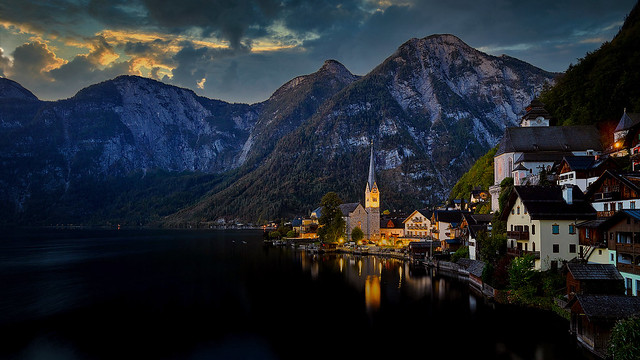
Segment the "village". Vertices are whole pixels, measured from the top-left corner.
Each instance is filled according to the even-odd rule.
[[[524,262],[533,273],[562,275],[563,296],[556,296],[553,306],[569,320],[570,330],[582,346],[601,358],[606,357],[612,331],[617,321],[640,315],[640,114],[627,113],[625,108],[617,126],[604,146],[599,130],[592,126],[551,126],[549,115],[540,101],[534,99],[528,107],[518,127],[507,127],[494,155],[494,184],[487,189],[475,186],[468,199],[454,199],[445,206],[401,212],[380,209],[382,193],[376,180],[374,151],[372,142],[364,202],[341,203],[338,207],[344,226],[336,241],[320,243],[323,206],[318,207],[308,215],[291,219],[291,230],[284,239],[272,235],[271,240],[282,245],[288,241],[308,251],[335,251],[392,256],[423,262],[427,265],[468,277],[470,286],[488,299],[507,302],[516,292],[499,283],[487,268],[499,267],[508,257],[507,268]],[[490,213],[476,213],[483,206],[492,209]]]

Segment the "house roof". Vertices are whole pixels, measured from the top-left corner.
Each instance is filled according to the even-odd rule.
[[[585,315],[592,321],[613,321],[635,315],[640,313],[640,297],[620,295],[605,295],[583,294],[577,294],[566,306],[571,306],[577,301],[580,305]]]
[[[319,207],[312,211],[312,215],[314,213],[316,214],[316,218],[318,218],[318,220],[321,216],[322,206]]]
[[[434,216],[436,221],[447,223],[460,223],[462,219],[462,215],[470,212],[458,210],[435,210],[433,213],[433,218]]]
[[[520,198],[527,210],[531,218],[535,220],[587,220],[596,218],[596,211],[587,200],[580,188],[575,185],[567,185],[572,187],[572,204],[567,204],[563,197],[562,188],[556,185],[552,186],[528,185],[523,186],[514,186],[513,190],[510,195],[505,211],[501,215],[502,220],[506,220],[517,198]]]
[[[403,223],[403,219],[395,216],[394,217],[386,216],[382,216],[380,220],[380,228],[404,228]],[[388,226],[389,222],[393,223],[393,227]]]
[[[402,221],[404,223],[411,219],[414,215],[415,213],[419,213],[420,214],[426,218],[430,220],[432,216],[433,212],[433,211],[430,210],[425,208],[425,209],[414,210],[413,212]]]
[[[506,153],[517,152],[565,152],[591,150],[601,151],[603,147],[600,138],[598,131],[594,126],[546,126],[544,127],[512,127],[506,128],[503,136],[498,146],[496,156]]]
[[[616,280],[623,281],[624,279],[615,266],[611,264],[592,264],[572,263],[568,263],[567,267],[569,271],[576,280]]]
[[[602,220],[604,220],[600,227],[606,228],[610,227],[624,219],[628,217],[636,220],[640,220],[640,210],[630,209],[618,210],[613,216]]]
[[[467,213],[463,213],[463,215],[462,215],[469,225],[482,224],[486,224],[491,222],[493,218],[493,214],[479,214]]]
[[[353,212],[360,204],[361,203],[358,202],[354,203],[346,203],[339,205],[339,207],[344,217],[349,216],[349,214]]]
[[[458,260],[457,263],[459,265],[466,269],[469,273],[477,277],[481,277],[485,264],[484,262],[477,260],[473,260],[464,258]]]
[[[558,163],[566,156],[572,154],[569,152],[550,152],[543,152],[523,153],[519,155],[515,160],[514,164],[519,164],[525,162],[549,162]]]
[[[542,102],[536,98],[531,101],[530,105],[527,106],[525,115],[522,118],[522,120],[534,120],[538,118],[538,117],[542,117],[546,119],[550,119],[550,114],[546,110]]]
[[[627,130],[636,125],[640,123],[640,113],[634,113],[630,114],[626,113],[626,109],[614,131],[615,132],[626,130]]]
[[[529,169],[525,167],[522,163],[518,163],[518,164],[513,170],[513,171],[517,171],[521,170],[528,171]]]
[[[632,174],[622,174],[608,170],[605,170],[600,177],[589,186],[585,194],[586,198],[592,198],[596,191],[598,191],[602,183],[607,178],[611,178],[616,179],[631,189],[635,191],[640,193],[640,175],[636,173]]]

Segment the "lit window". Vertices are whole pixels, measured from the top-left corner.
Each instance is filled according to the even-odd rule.
[[[553,224],[552,227],[552,234],[559,234],[559,225],[557,224]]]

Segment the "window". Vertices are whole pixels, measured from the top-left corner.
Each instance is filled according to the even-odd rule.
[[[517,210],[517,215],[520,215],[520,208],[518,205]]]
[[[588,239],[590,238],[590,232],[588,228],[586,228],[585,231],[585,238]]]
[[[532,235],[535,235],[535,224],[531,226],[531,231]]]
[[[511,211],[512,215],[515,214],[515,208],[514,210],[513,207]]]
[[[636,280],[636,296],[640,296],[640,280]]]
[[[559,244],[553,244],[553,253],[559,253]]]
[[[608,211],[608,204],[605,203],[603,206],[603,211]]]
[[[598,251],[598,255],[602,255],[602,251],[600,248]]]
[[[569,234],[575,234],[575,225],[571,224],[569,226]]]
[[[527,210],[526,207],[523,207],[523,213],[526,214],[527,214]]]
[[[635,201],[631,201],[630,203],[630,207],[631,209],[635,209]]]
[[[618,204],[618,210],[622,210],[623,208],[623,204],[624,203],[620,202]]]
[[[576,253],[576,245],[574,244],[569,244],[569,253]]]
[[[559,225],[557,224],[553,224],[552,227],[552,234],[559,234]]]
[[[532,251],[535,252],[536,250],[536,246],[535,242],[532,242]]]

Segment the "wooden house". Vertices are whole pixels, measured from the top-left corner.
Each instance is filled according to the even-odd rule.
[[[477,241],[478,235],[480,231],[488,231],[488,227],[493,218],[493,214],[477,214],[465,213],[461,224],[463,244],[469,247],[469,255],[471,260],[476,260],[479,249]]]
[[[608,242],[607,240],[608,236],[606,231],[602,225],[606,222],[606,218],[599,218],[597,219],[584,221],[576,224],[578,231],[579,245],[578,258],[583,261],[589,263],[606,264],[610,263],[609,258]]]
[[[612,329],[617,321],[631,316],[640,314],[640,298],[621,295],[581,294],[577,294],[568,303],[566,307],[570,309],[571,313],[570,326],[570,331],[575,334],[578,341],[583,346],[604,358],[608,347]]]
[[[638,295],[640,292],[640,210],[629,210],[617,211],[613,216],[606,220],[602,225],[603,230],[606,231],[610,257],[609,262],[615,265],[624,278],[627,295]]]
[[[396,243],[399,239],[403,238],[405,233],[403,221],[405,216],[397,215],[381,215],[380,225],[381,241],[383,245],[392,245]]]
[[[463,219],[463,214],[468,214],[468,212],[457,210],[448,210],[436,209],[431,216],[432,236],[435,240],[440,240],[442,245],[442,250],[448,252],[455,252],[462,244],[461,235],[462,237],[462,231],[460,227]]]
[[[557,180],[557,185],[577,185],[583,192],[602,175],[605,170],[615,170],[620,169],[618,165],[611,157],[582,156],[565,156],[561,161],[557,170],[558,175]]]
[[[616,211],[624,209],[633,209],[640,208],[640,174],[620,174],[607,169],[587,190],[586,195],[597,212],[599,218],[612,216]]]
[[[570,299],[577,294],[597,294],[624,295],[624,279],[614,265],[608,264],[598,264],[568,263],[567,270],[566,284],[567,294]]]

